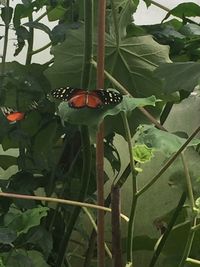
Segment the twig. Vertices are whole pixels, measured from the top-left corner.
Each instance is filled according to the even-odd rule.
[[[107,207],[96,205],[84,202],[68,200],[66,199],[53,198],[51,197],[35,196],[27,195],[10,193],[0,192],[0,197],[14,198],[21,199],[34,200],[51,202],[56,203],[60,203],[62,204],[75,206],[97,209],[103,210],[101,211],[111,212],[111,209]],[[122,214],[120,215],[127,223],[129,220],[129,219],[126,215]]]

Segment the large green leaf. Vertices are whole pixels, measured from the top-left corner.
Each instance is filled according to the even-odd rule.
[[[29,229],[40,224],[40,220],[44,217],[48,216],[47,215],[48,208],[46,207],[39,207],[35,208],[22,212],[21,211],[16,209],[16,208],[11,207],[9,210],[9,212],[5,215],[4,219],[4,223],[8,228],[13,230],[16,231],[17,235],[19,235],[23,233],[27,233]]]
[[[162,64],[157,68],[155,72],[156,76],[162,79],[163,81],[163,90],[167,93],[171,93],[176,91],[183,90],[190,92],[194,90],[194,87],[199,84],[198,83],[200,79],[200,63],[196,62],[186,62],[182,63],[178,62],[176,63],[166,64]]]
[[[151,36],[145,36],[126,38],[121,41],[118,48],[114,39],[107,35],[106,38],[106,69],[133,94],[137,97],[143,97],[152,95],[161,96],[161,85],[159,80],[152,75],[153,70],[161,63],[169,62],[168,51],[169,51],[167,46],[163,46],[155,42]],[[52,52],[54,55],[54,63],[45,73],[51,83],[53,88],[69,85],[75,87],[80,87],[82,68],[84,40],[83,31],[83,27],[75,30],[69,30],[66,40],[61,44],[53,47]],[[92,82],[90,86],[92,88],[96,88],[96,75],[93,71],[92,78]],[[109,87],[108,80],[105,87]]]
[[[87,125],[93,127],[97,127],[100,122],[107,116],[113,116],[118,114],[121,112],[129,112],[136,108],[137,107],[139,107],[147,105],[152,105],[154,106],[156,101],[155,97],[143,98],[133,98],[128,96],[124,96],[122,102],[116,106],[112,108],[112,105],[102,107],[101,109],[91,109],[87,108],[79,109],[74,109],[68,106],[66,102],[62,102],[59,106],[59,114],[62,119],[62,120],[75,124],[82,124]]]
[[[141,125],[143,126],[140,126],[137,133],[138,137],[137,136],[136,142],[140,144],[144,144],[149,147],[155,150],[163,152],[167,157],[174,153],[185,143],[187,139],[183,138],[171,133],[163,131],[158,129],[153,126],[145,125]],[[200,139],[194,139],[187,145],[190,146],[194,146],[200,143]]]

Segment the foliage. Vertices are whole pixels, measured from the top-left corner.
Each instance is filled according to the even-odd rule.
[[[195,237],[190,239],[192,226],[196,226],[195,215],[199,221],[199,138],[193,138],[185,150],[186,163],[176,158],[161,178],[158,173],[186,141],[191,132],[199,125],[199,65],[200,53],[199,47],[200,25],[191,18],[200,16],[200,5],[188,2],[181,4],[168,12],[161,24],[140,26],[134,24],[132,14],[137,11],[139,0],[108,0],[106,8],[105,63],[105,88],[111,88],[125,94],[121,103],[115,106],[109,105],[97,110],[89,109],[72,109],[66,103],[53,100],[49,94],[52,89],[65,86],[80,88],[82,82],[83,62],[85,58],[84,41],[85,28],[84,1],[80,0],[43,0],[23,1],[8,7],[4,1],[0,1],[1,15],[0,27],[5,30],[4,36],[0,36],[0,40],[4,47],[0,69],[0,105],[25,113],[25,120],[10,123],[1,111],[0,116],[0,143],[3,150],[0,160],[1,173],[0,186],[3,192],[35,196],[65,198],[79,201],[82,190],[81,184],[87,188],[84,175],[88,170],[90,177],[88,189],[84,197],[85,202],[96,203],[95,154],[96,143],[95,136],[100,122],[105,121],[104,156],[106,160],[105,178],[104,183],[109,192],[113,179],[122,188],[122,212],[130,214],[130,200],[134,194],[130,179],[125,182],[131,171],[128,163],[134,161],[127,156],[127,142],[133,143],[127,132],[133,137],[135,143],[129,152],[136,162],[132,174],[139,189],[136,193],[136,212],[133,216],[135,228],[133,237],[127,237],[126,225],[122,222],[122,251],[124,255],[129,253],[126,244],[128,238],[132,238],[133,246],[134,266],[190,266],[179,265],[183,257],[187,256],[184,251],[187,242],[191,243],[190,257],[198,259],[199,230],[197,229]],[[74,212],[73,207],[59,204],[51,204],[46,200],[7,198],[0,196],[0,266],[36,266],[43,267],[56,265],[63,251],[66,255],[62,266],[84,266],[87,248],[90,244],[92,225],[88,225],[88,218],[78,209],[76,222],[70,225]],[[155,265],[149,265],[168,224],[170,224],[181,193],[189,190],[186,208],[181,208],[159,256]],[[91,63],[91,71],[87,74],[89,78],[89,90],[96,89],[97,32],[98,20],[97,13],[98,1],[94,0],[93,58]],[[25,65],[16,61],[6,62],[6,56],[10,29],[16,33],[16,47],[13,57],[27,50]],[[42,52],[47,46],[51,46],[52,60],[43,64],[33,63],[33,54]],[[35,31],[41,31],[48,36],[50,43],[37,51],[33,49]],[[82,125],[88,125],[91,145],[85,146]],[[161,121],[170,133],[154,127],[155,118]],[[87,267],[97,266],[95,247],[91,254],[92,260]],[[106,241],[111,242],[110,220],[106,225]],[[91,151],[91,171],[84,168]],[[43,17],[56,24],[52,29],[43,22]],[[123,124],[122,111],[127,116],[128,126]],[[148,194],[139,194],[146,184]],[[124,267],[132,265],[124,256]],[[145,0],[147,8],[156,1]],[[106,266],[111,266],[111,260],[106,257]],[[159,176],[148,188],[149,181]],[[67,245],[63,238],[69,233]],[[9,176],[5,177],[5,171],[10,171]],[[37,109],[31,106],[37,101]],[[165,21],[172,14],[173,19]],[[156,118],[149,116],[148,111]]]

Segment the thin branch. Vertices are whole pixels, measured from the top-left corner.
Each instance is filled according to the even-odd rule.
[[[88,210],[87,208],[83,207],[83,209],[91,223],[97,234],[97,227],[96,223],[91,214]],[[112,254],[108,247],[106,243],[104,243],[105,248],[105,252],[106,251],[108,256],[109,256],[110,259],[112,259]]]
[[[193,258],[188,258],[187,257],[186,262],[190,263],[195,264],[198,266],[200,266],[200,261],[199,260],[191,259]]]
[[[160,239],[159,243],[156,249],[153,254],[149,267],[154,267],[163,248],[171,231],[173,228],[178,216],[180,212],[181,211],[186,199],[186,194],[187,193],[183,192],[180,199],[178,204],[167,227],[167,228],[164,233]]]
[[[105,46],[105,26],[106,4],[106,0],[102,0],[98,2],[98,31],[97,66],[97,89],[104,88],[104,64]],[[102,122],[98,130],[96,138],[96,170],[97,192],[97,201],[98,205],[104,205],[104,141],[103,143],[104,137],[104,127]],[[98,267],[104,267],[105,265],[104,239],[104,211],[98,211],[97,216],[98,233],[97,238],[97,251]]]
[[[132,199],[131,210],[130,214],[130,218],[128,226],[127,241],[127,264],[128,264],[132,263],[133,257],[132,253],[133,249],[133,237],[135,218],[135,214],[137,202],[137,181],[136,179],[137,173],[135,170],[135,166],[133,156],[132,146],[130,129],[129,126],[126,114],[123,112],[121,113],[122,117],[124,126],[124,128],[126,132],[126,138],[128,143],[128,147],[129,153],[130,163],[132,178],[132,195],[133,193]]]
[[[28,52],[32,55],[39,53],[43,51],[52,45],[52,42],[49,42],[49,43],[38,49],[33,51]]]
[[[120,189],[113,184],[111,188],[111,205],[112,213],[111,211],[112,227],[112,259],[113,267],[122,267],[122,257],[121,238],[121,230],[120,211],[121,208],[120,203]]]
[[[157,1],[150,0],[151,4],[153,4],[153,5],[158,7],[163,10],[167,12],[170,12],[170,9],[165,6],[161,4],[156,2]]]
[[[75,206],[97,209],[103,210],[101,211],[111,212],[111,209],[107,207],[96,205],[89,203],[77,201],[75,201],[64,199],[54,198],[50,197],[34,196],[19,194],[10,193],[0,192],[0,197],[15,198],[20,199],[35,200],[40,201],[44,201],[56,203],[60,203],[62,204]],[[120,215],[127,223],[129,220],[129,219],[126,215],[122,214]]]
[[[195,231],[192,230],[192,228],[196,226],[197,222],[197,218],[193,213],[193,218],[192,218],[190,230],[188,235],[186,244],[181,260],[179,264],[179,267],[183,267],[185,264],[186,260],[188,257],[190,253],[192,246],[193,241],[194,239]],[[183,152],[182,151],[181,157],[184,169],[185,176],[186,180],[188,194],[190,205],[191,211],[194,212],[195,206],[194,196],[193,191],[191,177],[189,171],[188,165]]]

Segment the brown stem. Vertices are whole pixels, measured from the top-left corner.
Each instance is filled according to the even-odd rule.
[[[98,41],[97,64],[97,89],[104,88],[104,58],[105,50],[104,46],[105,42],[105,20],[106,0],[100,0],[98,7]],[[97,193],[97,201],[98,205],[104,205],[104,145],[103,141],[104,137],[104,128],[102,123],[99,128],[96,139],[96,159]],[[97,239],[97,243],[98,267],[105,267],[105,262],[104,239],[104,212],[98,210],[97,221],[98,232]]]
[[[118,186],[113,185],[111,189],[111,207],[112,213],[111,211],[112,219],[112,261],[113,267],[122,267],[122,258],[121,241],[121,237],[120,224],[121,226],[120,219],[120,190]]]

